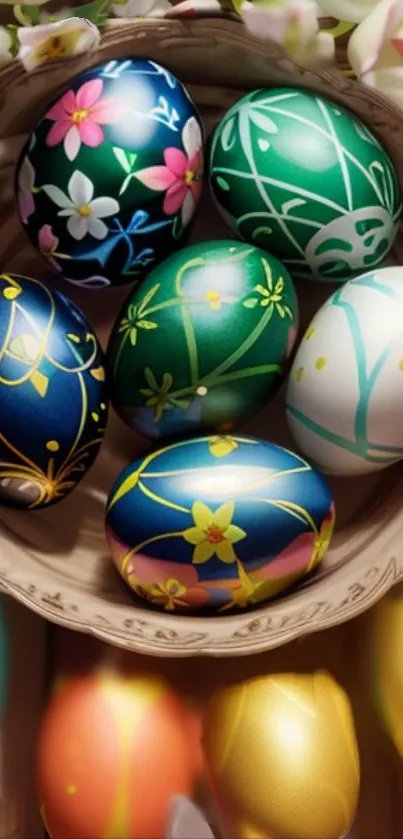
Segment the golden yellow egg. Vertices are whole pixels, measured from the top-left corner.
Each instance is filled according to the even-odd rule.
[[[355,816],[359,793],[360,772],[358,750],[351,707],[347,695],[326,671],[310,674],[282,674],[253,679],[221,690],[214,695],[207,708],[204,723],[203,741],[213,793],[224,820],[233,834],[242,839],[333,839],[345,835]]]
[[[376,696],[386,730],[402,758],[403,756],[403,660],[402,656],[403,634],[403,586],[397,586],[380,601],[374,611],[373,635]]]

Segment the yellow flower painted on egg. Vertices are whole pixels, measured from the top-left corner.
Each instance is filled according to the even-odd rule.
[[[239,447],[239,443],[231,436],[226,435],[224,436],[217,436],[213,437],[209,443],[209,449],[211,454],[216,457],[222,457],[226,456],[235,450]]]
[[[159,605],[163,605],[166,611],[173,611],[177,606],[184,607],[189,607],[189,605],[185,600],[181,599],[187,592],[187,588],[176,579],[169,579],[163,583],[146,585],[142,584],[139,585],[140,593],[152,602]]]
[[[265,584],[261,582],[263,581],[253,582],[245,570],[242,563],[237,558],[238,575],[240,586],[231,592],[231,601],[220,608],[220,612],[232,609],[235,605],[241,608],[245,608],[250,604],[258,601],[258,590]]]
[[[322,524],[321,528],[316,537],[314,543],[314,547],[312,557],[307,570],[310,571],[314,569],[324,557],[328,549],[333,533],[335,522],[334,508],[332,508],[329,514]]]
[[[185,530],[182,535],[186,541],[195,546],[192,560],[193,564],[201,564],[207,562],[214,554],[220,560],[226,563],[231,563],[237,560],[233,545],[246,537],[245,531],[232,523],[234,511],[234,502],[225,502],[214,512],[201,502],[197,500],[192,507],[194,526]]]

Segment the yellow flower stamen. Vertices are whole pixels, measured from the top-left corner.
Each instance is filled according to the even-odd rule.
[[[89,205],[84,204],[84,205],[79,206],[77,209],[78,214],[82,216],[83,217],[88,217],[92,215],[92,211]]]

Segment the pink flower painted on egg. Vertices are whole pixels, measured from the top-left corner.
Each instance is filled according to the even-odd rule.
[[[201,194],[201,181],[203,170],[202,133],[196,118],[192,117],[185,124],[182,134],[183,151],[173,147],[167,148],[164,152],[164,166],[153,166],[136,172],[136,177],[151,190],[165,192],[163,211],[166,215],[175,215],[180,209],[183,227],[187,225],[191,219]]]
[[[103,81],[99,79],[94,79],[83,84],[75,94],[72,90],[67,91],[61,98],[46,114],[46,118],[55,121],[46,138],[47,146],[53,147],[63,142],[66,155],[71,162],[76,158],[82,144],[92,148],[98,147],[104,141],[104,134],[101,126],[115,123],[126,113],[128,105],[122,101],[111,99],[102,100]]]
[[[54,270],[60,273],[61,269],[55,259],[54,256],[60,256],[57,253],[57,248],[59,244],[59,239],[54,234],[51,225],[46,224],[41,227],[38,236],[38,243],[40,252],[47,260]]]

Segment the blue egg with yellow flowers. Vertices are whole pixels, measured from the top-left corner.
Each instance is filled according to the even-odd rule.
[[[103,354],[92,328],[78,308],[62,294],[52,291],[39,281],[13,274],[0,274],[0,503],[19,508],[39,509],[58,502],[71,492],[93,463],[102,441],[107,419],[107,404]]]
[[[173,443],[138,460],[123,470],[112,489],[107,503],[106,532],[113,559],[122,577],[135,593],[168,612],[186,612],[205,609],[221,612],[266,601],[287,588],[315,568],[326,553],[334,529],[335,513],[333,500],[324,478],[297,454],[256,438],[240,436],[205,436]]]

